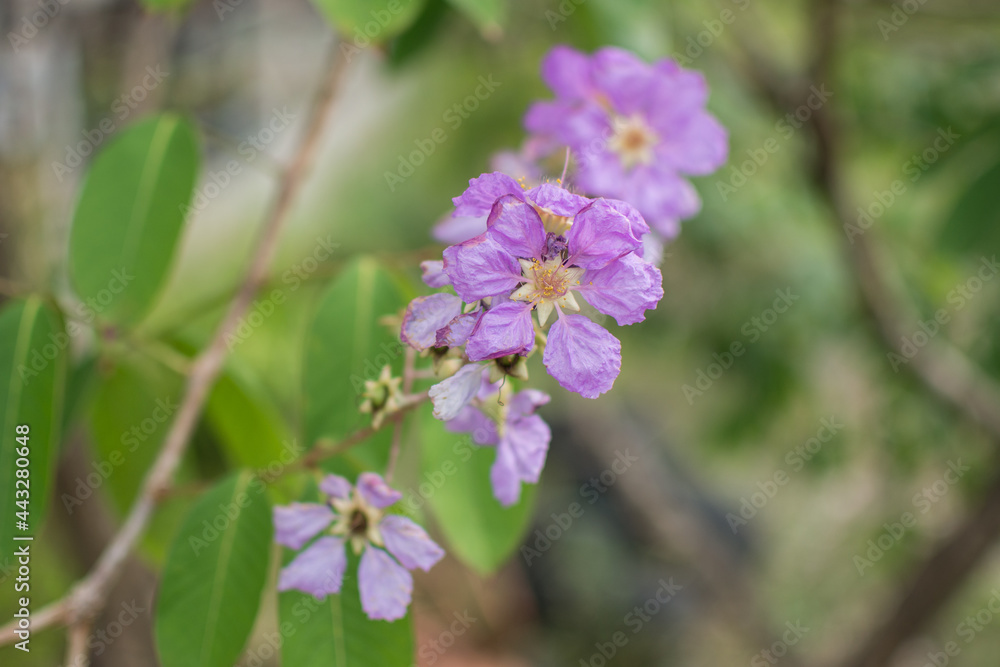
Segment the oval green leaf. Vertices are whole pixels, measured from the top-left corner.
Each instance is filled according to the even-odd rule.
[[[155,633],[158,651],[163,667],[231,667],[238,659],[253,628],[268,575],[272,535],[271,507],[263,485],[251,473],[243,472],[220,483],[201,498],[189,514],[174,541],[167,559],[155,611]]]
[[[410,615],[394,622],[376,621],[367,618],[361,606],[357,578],[358,558],[348,549],[348,565],[340,594],[327,596],[324,600],[318,600],[311,595],[294,590],[279,594],[279,616],[281,632],[285,639],[282,649],[282,664],[300,667],[380,667],[413,665],[414,659],[413,627]],[[287,565],[298,553],[286,549],[282,565]],[[315,490],[303,500],[312,503],[315,499]]]
[[[46,511],[61,430],[61,414],[66,382],[66,351],[69,341],[60,316],[39,298],[33,297],[26,300],[9,303],[0,312],[0,420],[0,473],[4,490],[0,503],[0,561],[5,562],[13,553],[16,543],[13,537],[35,535],[39,532]],[[16,470],[28,469],[26,484],[17,484]],[[28,427],[27,438],[19,443],[17,428],[20,424]],[[17,451],[27,445],[28,457],[21,457]],[[27,498],[15,496],[18,490],[27,491]],[[27,458],[27,466],[19,466],[17,461]],[[19,527],[19,522],[24,519],[27,529]]]
[[[485,38],[493,40],[502,36],[502,27],[506,9],[506,3],[502,0],[448,0],[449,4],[462,13],[475,24]]]
[[[200,153],[195,133],[189,122],[170,114],[164,114],[141,122],[123,131],[95,159],[88,172],[76,210],[70,237],[69,270],[86,320],[98,319],[121,324],[134,324],[150,308],[169,270],[196,179]]]
[[[365,381],[375,379],[384,365],[392,365],[395,374],[399,373],[404,348],[394,330],[380,321],[385,317],[396,315],[403,306],[402,296],[392,277],[371,258],[363,257],[346,267],[322,299],[307,334],[305,349],[304,380],[304,428],[307,448],[320,439],[336,440],[368,424],[371,419],[359,411]],[[385,464],[392,429],[383,429],[364,445],[351,449],[344,461],[353,461],[354,474],[363,469],[380,470]],[[352,469],[336,470],[353,478]]]
[[[505,509],[493,495],[489,473],[496,455],[495,448],[475,446],[467,434],[448,433],[441,421],[432,417],[430,406],[426,406],[421,412],[421,479],[444,478],[443,482],[426,501],[449,545],[447,551],[480,574],[487,575],[496,571],[520,544],[532,518],[536,485],[523,485],[520,503]]]
[[[424,4],[424,0],[388,0],[382,3],[373,3],[366,0],[315,0],[315,4],[330,23],[347,38],[340,45],[341,54],[349,58],[357,51],[365,48],[372,43],[382,43],[406,29],[418,16]]]

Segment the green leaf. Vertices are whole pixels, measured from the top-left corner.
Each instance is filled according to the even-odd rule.
[[[469,18],[477,27],[483,35],[489,39],[498,39],[502,34],[502,27],[506,11],[506,2],[502,0],[447,0],[451,5]]]
[[[997,193],[1000,189],[1000,163],[997,163],[980,176],[956,199],[949,217],[941,233],[940,246],[955,253],[990,253],[1000,249],[1000,205],[997,200]]]
[[[425,406],[421,413],[422,478],[444,478],[443,482],[428,499],[431,510],[449,545],[447,550],[482,575],[493,573],[504,563],[521,542],[531,520],[536,489],[536,485],[524,485],[519,503],[509,508],[503,508],[493,495],[489,474],[496,454],[494,447],[477,447],[466,434],[451,433],[445,430],[442,422],[433,418],[430,406]]]
[[[366,0],[315,0],[315,4],[330,23],[348,39],[340,47],[346,56],[352,48],[362,49],[373,43],[384,42],[406,29],[418,16],[424,4],[424,0],[390,0],[384,3],[373,3]]]
[[[142,0],[142,4],[149,9],[155,11],[165,11],[185,8],[191,4],[192,0]]]
[[[0,313],[0,407],[3,411],[0,420],[0,484],[4,490],[0,499],[0,561],[12,555],[16,544],[12,538],[16,535],[36,535],[41,527],[46,511],[61,430],[61,411],[65,392],[68,336],[64,331],[60,316],[38,298],[32,297],[26,300],[8,303]],[[17,529],[17,513],[25,509],[16,504],[16,491],[26,485],[16,485],[16,470],[29,470],[27,479],[28,503],[28,530]],[[17,450],[24,446],[17,441],[19,424],[29,428],[27,436],[28,457],[21,457]],[[29,461],[25,468],[17,464],[25,458]]]
[[[100,486],[105,488],[117,508],[123,512],[131,505],[149,468],[156,456],[178,408],[182,384],[181,377],[135,352],[106,361],[90,412],[90,432],[94,453],[93,468]],[[75,485],[75,501],[86,502],[96,486],[85,480]]]
[[[319,601],[311,595],[294,591],[279,594],[279,617],[281,622],[295,628],[295,632],[288,635],[282,647],[282,664],[301,667],[405,667],[414,663],[413,629],[410,615],[392,623],[370,620],[364,613],[361,606],[356,576],[358,559],[351,554],[341,593]],[[286,551],[285,564],[295,557],[295,552]]]
[[[403,306],[403,299],[392,277],[371,258],[363,257],[346,267],[322,299],[306,337],[304,375],[304,413],[306,445],[310,446],[321,438],[336,440],[366,425],[370,418],[359,411],[365,380],[375,379],[384,365],[393,364],[398,375],[403,349],[395,330],[379,322],[383,317],[396,315]],[[392,429],[384,429],[364,445],[350,449],[345,460],[352,463],[350,468],[341,468],[336,471],[349,476],[361,469],[379,469],[385,465]]]
[[[216,383],[209,397],[206,410],[206,418],[217,436],[229,460],[236,465],[258,468],[266,468],[273,464],[286,464],[292,461],[297,454],[292,436],[278,411],[259,388],[231,371],[222,376]]]
[[[246,471],[222,482],[205,494],[190,512],[175,540],[168,556],[156,605],[155,634],[162,667],[231,667],[239,657],[252,630],[268,575],[272,535],[271,507],[262,484]]]
[[[141,122],[123,131],[97,156],[89,170],[76,211],[70,237],[70,274],[78,295],[84,303],[84,316],[89,319],[97,318],[121,324],[134,324],[151,306],[167,275],[192,193],[198,169],[199,151],[194,130],[188,122],[174,115],[165,114]]]

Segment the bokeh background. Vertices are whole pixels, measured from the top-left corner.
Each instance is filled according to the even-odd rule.
[[[452,558],[416,581],[417,664],[465,666],[774,664],[921,667],[955,641],[949,664],[986,667],[1000,655],[1000,620],[988,606],[1000,587],[997,433],[979,423],[1000,379],[1000,284],[994,264],[1000,241],[1000,8],[989,0],[888,2],[555,0],[484,3],[413,1],[416,22],[396,39],[354,51],[316,162],[282,237],[271,280],[276,286],[327,238],[338,246],[234,352],[229,364],[263,403],[275,431],[293,434],[302,418],[301,376],[305,329],[323,289],[353,257],[368,253],[408,277],[414,295],[422,290],[415,265],[440,253],[429,230],[495,152],[521,144],[521,116],[532,100],[548,96],[537,69],[552,45],[626,47],[649,59],[672,56],[705,74],[711,89],[710,108],[731,132],[731,159],[717,174],[694,180],[704,203],[663,259],[665,299],[640,327],[610,328],[623,342],[623,371],[612,392],[594,403],[563,391],[537,366],[532,381],[555,398],[541,413],[554,426],[553,444],[525,544],[494,577],[480,577]],[[25,44],[11,38],[41,6],[34,0],[6,0],[0,11],[0,246],[0,300],[36,291],[72,303],[66,267],[69,228],[85,165],[57,174],[52,165],[109,115],[119,129],[155,110],[177,110],[196,118],[204,150],[200,189],[234,157],[241,171],[187,222],[168,285],[136,332],[125,341],[108,332],[76,339],[56,494],[71,488],[122,430],[148,414],[148,399],[179,396],[185,359],[208,340],[240,278],[280,168],[298,144],[305,107],[343,40],[305,0],[195,0],[181,12],[149,13],[133,1],[69,0]],[[166,428],[157,428],[137,456],[72,517],[54,502],[33,562],[36,601],[55,599],[86,572],[112,533]],[[109,610],[134,599],[148,609],[171,532],[187,499],[183,493],[166,503],[113,595]],[[150,613],[142,613],[93,665],[155,665]],[[220,475],[219,424],[204,420],[182,472],[191,489]],[[0,647],[3,665],[61,665],[64,633],[53,629],[35,636],[30,655]],[[447,137],[399,184],[385,178],[439,127]],[[912,342],[942,308],[949,320],[907,361],[888,356],[902,335]],[[120,119],[116,102],[158,65],[166,75]],[[289,119],[249,162],[238,147],[277,118]],[[4,568],[0,599],[4,619],[15,604],[10,570]],[[421,481],[405,452],[399,482],[414,490]],[[481,77],[497,83],[493,92],[468,109]],[[638,460],[621,474],[607,472],[624,451]],[[585,510],[567,527],[553,528],[574,502]],[[664,581],[680,586],[668,602],[652,604]],[[950,386],[959,400],[943,400],[927,374]],[[249,647],[262,645],[269,620],[263,617]],[[454,633],[455,613],[477,619]],[[628,643],[602,656],[620,630]],[[894,526],[907,511],[915,520],[897,534]],[[963,383],[970,364],[981,383]]]

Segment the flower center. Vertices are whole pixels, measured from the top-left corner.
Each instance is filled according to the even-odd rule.
[[[653,148],[658,141],[658,137],[639,115],[633,115],[628,117],[618,116],[614,117],[613,122],[614,133],[608,144],[611,149],[618,154],[626,170],[638,165],[643,165],[651,163],[653,159]]]
[[[511,300],[531,302],[538,311],[539,324],[544,324],[556,304],[563,308],[579,310],[578,305],[570,290],[579,283],[583,270],[578,267],[565,267],[561,256],[557,255],[542,261],[535,259],[520,259],[523,283],[511,296]]]
[[[366,514],[358,508],[351,515],[349,523],[349,528],[351,535],[366,535],[368,528],[368,518]]]

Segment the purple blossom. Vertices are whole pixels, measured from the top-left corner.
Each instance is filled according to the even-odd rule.
[[[492,204],[486,232],[444,251],[444,271],[463,302],[489,301],[489,305],[481,310],[466,342],[466,357],[474,362],[530,353],[538,333],[531,312],[537,313],[537,325],[541,328],[555,311],[558,317],[549,334],[542,359],[548,371],[565,388],[592,399],[610,389],[620,370],[620,344],[608,331],[582,316],[565,314],[580,309],[578,298],[583,296],[596,310],[613,317],[621,326],[644,320],[646,310],[654,308],[663,295],[660,271],[636,254],[642,246],[635,232],[645,230],[641,217],[626,203],[609,200],[586,200],[554,186],[540,186],[533,201],[506,194]],[[483,207],[490,196],[502,191],[508,178],[499,173],[479,177],[457,204],[461,207]],[[446,315],[436,316],[423,301],[407,310],[407,321],[422,321],[424,310],[435,325],[444,322]],[[449,378],[449,398],[460,394],[450,388],[459,380]],[[461,397],[472,396],[470,387],[463,384]],[[550,205],[541,208],[539,199]]]
[[[634,205],[658,233],[669,240],[678,234],[680,221],[697,213],[702,203],[686,176],[708,175],[726,162],[728,151],[726,130],[704,109],[708,91],[702,74],[686,70],[668,58],[648,64],[627,51],[612,47],[602,48],[590,56],[561,45],[549,52],[542,65],[542,77],[556,95],[554,100],[534,103],[525,116],[525,126],[536,143],[553,152],[568,146],[576,159],[575,184],[588,193],[624,200]]]
[[[471,366],[476,369],[477,391],[453,418],[446,421],[445,427],[452,432],[469,432],[477,445],[496,447],[497,453],[490,475],[494,495],[505,507],[517,503],[520,497],[522,483],[537,483],[544,465],[552,434],[548,426],[534,411],[550,401],[550,396],[537,390],[527,389],[509,396],[509,391],[498,383],[489,383],[487,371],[480,366]]]
[[[275,541],[296,551],[313,541],[281,571],[278,586],[279,591],[294,589],[311,594],[319,599],[340,592],[348,562],[346,550],[348,545],[361,556],[358,575],[362,608],[371,619],[392,621],[405,616],[412,594],[412,577],[409,571],[419,568],[427,571],[444,556],[444,551],[416,524],[406,517],[385,513],[385,509],[400,500],[402,494],[390,487],[381,476],[369,472],[360,474],[355,488],[343,477],[328,474],[319,487],[328,498],[327,504],[295,503],[274,508]]]

